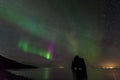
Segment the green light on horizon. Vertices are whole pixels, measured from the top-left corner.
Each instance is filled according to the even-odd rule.
[[[49,52],[46,54],[46,58],[49,59],[51,58],[51,56]]]
[[[51,60],[51,53],[43,50],[41,49],[37,49],[37,48],[33,46],[29,46],[31,45],[27,42],[23,40],[21,40],[20,42],[19,40],[18,47],[24,51],[25,52],[39,55],[40,56],[44,57],[49,60],[50,58]]]

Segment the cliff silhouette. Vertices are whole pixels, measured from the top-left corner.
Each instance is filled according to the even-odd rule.
[[[17,62],[13,60],[11,60],[2,56],[1,54],[0,57],[0,69],[4,70],[7,69],[24,69],[37,68],[36,66],[28,65]]]

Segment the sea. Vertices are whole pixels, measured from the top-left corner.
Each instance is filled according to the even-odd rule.
[[[11,71],[11,73],[16,75],[25,77],[29,78],[33,80],[77,80],[73,77],[73,73],[70,68],[58,67],[60,68],[46,68],[30,69],[14,70],[9,70],[10,73]],[[87,71],[87,80],[120,80],[120,69],[109,69],[93,68],[88,68]]]

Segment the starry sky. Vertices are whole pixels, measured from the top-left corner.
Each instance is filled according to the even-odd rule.
[[[50,63],[57,63],[65,65],[65,64],[70,63],[74,56],[77,55],[84,58],[88,65],[96,66],[97,65],[101,66],[103,65],[112,64],[118,66],[120,65],[119,62],[120,58],[120,37],[119,39],[120,29],[119,24],[120,24],[119,20],[120,14],[120,1],[118,0],[64,0],[0,0],[0,54],[7,57],[15,60],[20,62],[33,63],[31,64]]]

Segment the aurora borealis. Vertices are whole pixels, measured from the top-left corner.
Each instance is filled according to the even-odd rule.
[[[37,49],[33,46],[30,46],[30,44],[28,42],[21,40],[18,45],[19,49],[20,48],[25,52],[30,53],[28,52],[35,54],[37,54],[46,58],[46,59],[50,59],[51,57],[51,53],[46,51],[46,52],[42,50]]]
[[[114,44],[115,40],[116,40],[116,44],[120,45],[119,44],[119,40],[118,36],[119,32],[119,28],[113,27],[118,25],[116,24],[118,23],[110,25],[111,21],[110,22],[112,13],[111,11],[105,11],[108,9],[103,7],[108,6],[109,2],[110,1],[100,0],[90,0],[92,1],[84,0],[85,1],[79,0],[68,0],[70,1],[64,0],[50,0],[52,1],[46,0],[0,0],[0,37],[1,41],[0,39],[1,49],[3,46],[12,49],[19,50],[24,53],[20,54],[22,55],[16,56],[19,54],[15,51],[7,53],[5,54],[14,55],[17,57],[24,56],[23,54],[28,55],[34,55],[39,56],[39,59],[44,58],[48,61],[52,60],[57,63],[60,62],[62,65],[62,61],[64,63],[70,62],[74,55],[78,55],[84,58],[88,64],[95,64],[95,63],[99,64],[100,61],[103,60],[110,62],[118,61],[118,57],[116,60],[116,56],[112,59],[113,55],[111,52],[115,53],[115,55],[119,56],[119,49]],[[110,27],[112,28],[108,27],[105,26],[109,23]],[[110,12],[111,14],[110,16],[108,12]],[[116,35],[115,39],[114,39],[113,39],[115,35]],[[107,45],[111,44],[111,46]],[[110,18],[110,20],[106,20],[109,19]],[[118,30],[117,32],[115,31]],[[110,43],[108,42],[111,41]],[[67,58],[68,60],[65,59]]]

